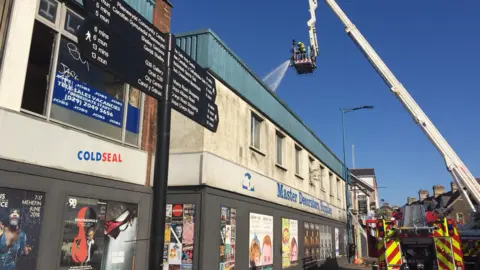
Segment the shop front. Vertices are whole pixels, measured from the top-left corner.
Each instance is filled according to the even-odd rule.
[[[0,159],[0,245],[0,269],[35,270],[50,270],[54,269],[71,270],[95,269],[102,270],[127,270],[138,269],[146,269],[147,241],[139,241],[148,237],[151,197],[150,190],[141,186],[89,176],[7,160]]]
[[[167,222],[165,234],[167,250],[164,255],[165,269],[199,269],[206,270],[221,269],[302,269],[305,262],[321,265],[328,261],[335,260],[344,254],[345,223],[341,221],[339,209],[308,194],[210,154],[203,153],[201,158],[196,159],[190,154],[189,161],[200,160],[200,178],[194,179],[188,176],[191,181],[182,179],[175,169],[175,163],[182,159],[178,157],[171,159],[170,182],[173,186],[177,182],[183,184],[169,187],[167,213]]]
[[[16,113],[0,109],[0,125],[3,131],[0,142],[0,269],[33,270],[120,270],[147,269],[148,244],[151,204],[151,189],[142,185],[145,181],[146,156],[143,152],[116,144]],[[131,168],[140,168],[136,172]]]

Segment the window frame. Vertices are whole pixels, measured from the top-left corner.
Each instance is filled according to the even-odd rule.
[[[128,110],[130,85],[124,82],[123,87],[123,97],[122,101],[124,105],[122,116],[121,136],[120,139],[115,138],[77,126],[73,124],[52,118],[51,116],[53,96],[53,91],[55,83],[55,74],[58,68],[58,61],[60,49],[60,45],[62,38],[66,38],[78,44],[78,40],[77,36],[69,32],[65,29],[65,25],[67,18],[67,14],[71,13],[85,20],[85,16],[76,11],[73,4],[67,2],[56,0],[49,0],[57,3],[55,22],[50,21],[39,14],[40,6],[42,0],[37,0],[35,14],[34,22],[43,24],[55,33],[54,42],[52,46],[52,54],[50,57],[50,63],[44,108],[44,114],[40,114],[21,108],[21,112],[35,117],[43,119],[51,123],[61,125],[111,141],[136,148],[141,148],[142,143],[143,123],[145,101],[146,95],[140,90],[139,103],[139,127],[137,144],[133,144],[126,141],[126,135],[127,131],[126,127]],[[93,66],[94,64],[89,62]]]
[[[276,165],[284,168],[285,158],[285,140],[286,136],[281,132],[278,130],[276,130],[275,135],[275,163]],[[280,153],[279,154],[278,150],[280,144]],[[278,161],[279,157],[281,158],[280,162]]]
[[[262,125],[264,121],[264,120],[261,116],[256,113],[252,111],[251,110],[250,121],[250,147],[259,151],[261,151],[262,143],[261,137]],[[257,141],[258,139],[258,146],[255,145]]]
[[[461,224],[464,224],[465,222],[464,216],[463,212],[460,212],[456,213],[456,218],[457,222],[461,222]]]
[[[315,158],[311,157],[313,156],[308,155],[308,174],[309,172],[308,178],[309,182],[313,182],[314,178],[314,175],[313,175],[316,168],[315,167]]]
[[[329,192],[331,197],[334,197],[334,177],[333,173],[329,172],[329,178],[330,188],[330,192]]]
[[[336,180],[337,194],[337,198],[340,199],[341,197],[341,180],[337,177],[336,176]]]
[[[302,177],[302,159],[301,155],[303,150],[304,149],[297,144],[294,145],[295,153],[295,174],[298,176]]]
[[[6,46],[8,39],[8,33],[10,26],[11,15],[12,13],[13,8],[14,0],[4,0],[4,6],[0,8],[1,12],[0,13],[1,14],[0,19],[0,30],[3,28],[3,33],[2,35],[2,31],[0,31],[0,33],[3,37],[0,37],[0,71],[3,66],[3,60]]]

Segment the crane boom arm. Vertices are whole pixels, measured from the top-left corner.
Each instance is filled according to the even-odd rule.
[[[307,23],[309,31],[309,36],[311,49],[310,53],[311,57],[317,57],[319,53],[317,37],[316,28],[316,18],[315,11],[318,6],[317,0],[309,0],[309,10],[311,17],[308,21]]]
[[[325,0],[326,2],[334,12],[344,25],[347,33],[362,51],[381,77],[411,115],[415,121],[444,158],[447,168],[451,174],[472,210],[476,213],[476,209],[470,199],[469,194],[480,206],[480,185],[471,173],[444,138],[404,87],[397,79],[364,37],[339,6],[335,0]]]

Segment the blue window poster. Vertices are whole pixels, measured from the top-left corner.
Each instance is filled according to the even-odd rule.
[[[111,97],[105,93],[78,81],[67,74],[62,74],[58,71],[55,78],[55,82],[53,94],[53,103],[65,108],[112,125],[118,127],[122,126],[123,113],[124,105],[122,101]]]
[[[139,132],[139,120],[140,110],[137,108],[129,104],[128,107],[127,113],[127,117],[126,130],[127,130],[133,133],[138,134]]]
[[[140,92],[137,88],[130,87],[129,94],[126,119],[126,130],[135,134],[139,134],[140,118],[140,111],[139,106],[140,108],[141,98]]]

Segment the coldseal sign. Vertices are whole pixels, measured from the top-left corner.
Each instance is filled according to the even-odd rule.
[[[122,159],[120,153],[102,152],[84,151],[80,150],[77,154],[77,156],[78,160],[83,161],[103,162],[114,163],[121,163]]]

